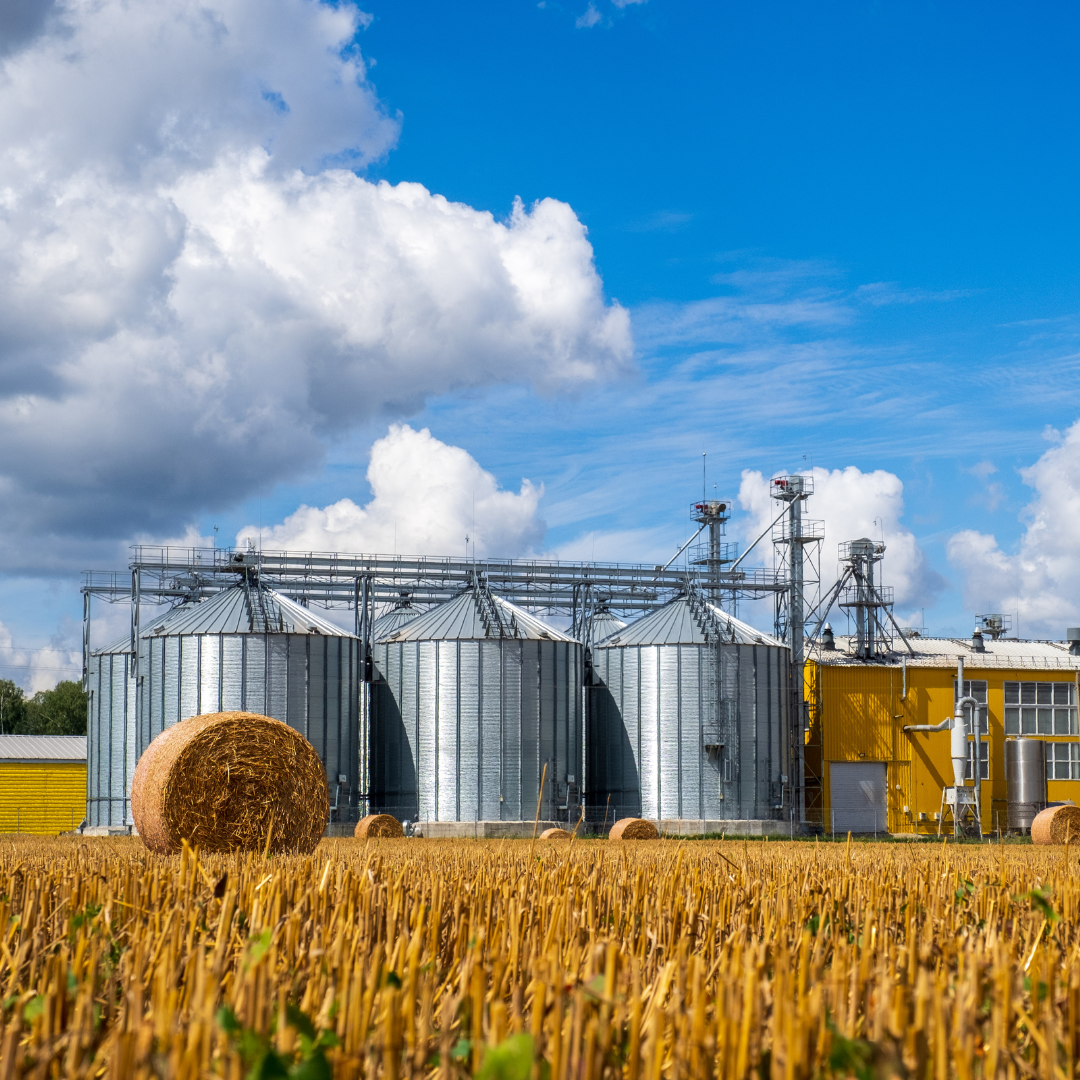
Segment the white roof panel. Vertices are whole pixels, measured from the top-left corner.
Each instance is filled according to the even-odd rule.
[[[1006,638],[993,639],[986,635],[983,652],[975,652],[970,638],[947,638],[913,637],[909,640],[915,655],[911,655],[899,640],[894,642],[894,652],[883,658],[869,663],[896,666],[906,662],[910,666],[956,668],[958,656],[964,658],[966,670],[1006,668],[1080,671],[1080,656],[1070,655],[1068,642]],[[807,642],[807,659],[831,665],[867,665],[866,661],[854,657],[855,637],[837,635],[835,651],[812,649]]]
[[[33,763],[42,762],[85,762],[87,758],[87,738],[83,736],[0,735],[0,761]]]

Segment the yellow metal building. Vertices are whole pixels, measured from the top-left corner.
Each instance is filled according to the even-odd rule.
[[[959,657],[964,659],[965,692],[983,702],[981,784],[982,827],[985,833],[1007,828],[1004,743],[1007,735],[1028,735],[1047,742],[1048,801],[1080,801],[1080,735],[1077,720],[1080,656],[1071,654],[1068,644],[1047,641],[911,638],[914,656],[903,649],[877,661],[855,659],[854,640],[837,636],[835,651],[816,648],[807,661],[805,690],[809,709],[809,728],[806,737],[807,817],[829,831],[933,833],[952,829],[952,814],[943,804],[943,789],[953,784],[949,731],[926,733],[904,732],[905,725],[936,724],[953,715]],[[975,786],[974,736],[969,733],[968,786]]]
[[[86,737],[0,735],[0,833],[27,833],[55,835],[78,827],[85,817],[86,797]]]

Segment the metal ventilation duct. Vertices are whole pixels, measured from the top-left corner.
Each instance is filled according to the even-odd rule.
[[[455,598],[413,620],[374,646],[374,680],[370,686],[369,776],[370,810],[410,819],[437,821],[532,821],[540,798],[540,817],[545,820],[576,819],[582,775],[581,643],[489,592],[482,583],[476,583]],[[546,780],[542,796],[539,789],[546,764]]]
[[[586,794],[589,818],[639,816],[655,820],[781,818],[790,812],[791,669],[789,648],[694,595],[684,595],[598,643],[592,650],[592,681],[587,691]]]

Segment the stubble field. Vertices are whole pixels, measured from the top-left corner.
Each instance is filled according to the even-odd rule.
[[[757,1077],[1075,1077],[1080,1060],[1080,877],[1075,848],[734,842],[324,841],[312,857],[201,855],[151,856],[138,840],[0,838],[0,1080],[22,1077],[443,1077],[562,1078]]]

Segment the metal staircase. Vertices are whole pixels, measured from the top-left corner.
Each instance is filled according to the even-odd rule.
[[[510,638],[519,638],[521,634],[515,617],[512,613],[509,621],[505,621],[500,606],[492,595],[485,579],[479,575],[473,575],[472,586],[480,616],[487,637]]]

